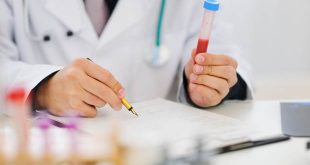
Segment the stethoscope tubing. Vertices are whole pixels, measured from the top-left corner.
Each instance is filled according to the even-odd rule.
[[[156,36],[156,46],[159,47],[161,46],[161,36],[162,32],[163,20],[166,4],[166,0],[162,0],[161,5],[160,11],[158,19],[157,29]]]

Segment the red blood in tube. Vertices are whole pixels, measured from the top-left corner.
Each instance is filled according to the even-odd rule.
[[[208,48],[209,42],[209,40],[207,39],[199,39],[198,42],[197,50],[196,54],[202,53],[206,53]]]
[[[18,88],[14,89],[8,92],[8,95],[7,93],[6,97],[8,101],[17,103],[18,102],[23,102],[26,96],[26,93],[25,89],[21,88]]]

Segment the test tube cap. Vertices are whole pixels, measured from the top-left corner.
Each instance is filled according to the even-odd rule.
[[[18,102],[23,102],[26,98],[26,90],[22,87],[19,87],[15,88],[11,90],[10,89],[6,96],[7,101],[15,103]]]
[[[219,10],[220,4],[218,0],[205,0],[204,5],[204,7],[206,10],[217,11]]]

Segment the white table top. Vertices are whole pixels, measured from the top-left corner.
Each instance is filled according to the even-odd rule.
[[[243,165],[262,165],[260,164],[269,165],[274,165],[278,164],[285,165],[310,165],[310,151],[306,151],[306,142],[310,139],[304,138],[293,138],[289,141],[281,142],[264,146],[238,151],[233,152],[220,155],[214,157],[212,165],[226,165],[230,164]],[[281,129],[280,105],[280,101],[248,101],[244,102],[228,102],[218,107],[214,108],[212,112],[232,117],[257,126],[271,130],[277,130]]]
[[[224,154],[215,156],[212,161],[212,165],[257,165],[279,165],[310,165],[310,151],[306,151],[306,144],[309,139],[307,138],[292,138],[291,140],[267,145]],[[281,131],[280,105],[280,101],[229,101],[217,107],[210,110],[210,112],[227,116],[240,120],[246,123],[267,131]],[[126,111],[123,113],[128,114],[128,112]]]

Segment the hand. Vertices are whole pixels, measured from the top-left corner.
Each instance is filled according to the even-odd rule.
[[[238,65],[236,61],[230,57],[225,55],[215,55],[204,53],[196,55],[196,50],[193,50],[191,59],[190,59],[185,68],[185,74],[188,80],[188,87],[189,95],[192,101],[197,105],[201,107],[209,107],[217,105],[228,95],[230,88],[234,86],[238,82],[237,74],[236,70]]]
[[[115,79],[111,73],[92,62],[85,59],[77,59],[70,65],[56,73],[39,87],[35,96],[35,102],[36,108],[47,109],[53,114],[59,116],[67,115],[69,109],[77,112],[81,117],[94,117],[97,113],[96,107],[99,108],[109,104],[114,110],[120,110],[122,105],[120,99],[124,97],[124,90],[120,83]]]

